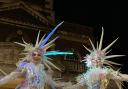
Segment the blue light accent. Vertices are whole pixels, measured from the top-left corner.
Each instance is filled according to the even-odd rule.
[[[45,53],[47,54],[43,54],[44,56],[57,55],[73,55],[73,53],[71,52],[62,52],[53,51],[49,52]]]

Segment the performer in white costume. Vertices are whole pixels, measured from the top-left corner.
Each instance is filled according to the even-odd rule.
[[[112,67],[113,64],[117,65],[121,65],[120,64],[107,60],[108,59],[116,57],[125,56],[123,55],[108,55],[109,52],[111,52],[107,50],[116,42],[118,38],[115,40],[113,42],[103,49],[102,48],[103,39],[104,31],[102,27],[102,32],[100,40],[100,43],[96,45],[98,46],[96,48],[90,39],[89,39],[92,46],[93,50],[88,49],[86,46],[84,46],[86,50],[88,50],[90,53],[91,54],[87,54],[82,61],[83,62],[86,64],[87,70],[87,71],[83,73],[76,78],[77,80],[77,84],[76,84],[71,87],[68,88],[71,89],[79,89],[81,85],[82,86],[87,86],[87,89],[106,89],[108,85],[110,80],[114,80],[114,81],[117,85],[119,89],[122,89],[122,81],[126,81],[128,80],[128,76],[127,74],[123,74],[118,71],[120,70],[114,70]]]
[[[50,73],[47,74],[47,73],[44,68],[46,66],[49,72],[50,72],[52,72],[52,68],[50,67],[53,67],[57,69],[57,70],[61,70],[57,67],[46,58],[49,58],[44,55],[47,54],[46,50],[51,47],[53,43],[58,37],[57,37],[51,41],[49,43],[48,41],[50,37],[54,34],[56,30],[63,22],[62,22],[56,26],[50,33],[47,37],[43,36],[39,42],[40,31],[39,31],[35,45],[30,44],[26,42],[23,39],[23,43],[14,42],[24,47],[24,54],[27,56],[21,60],[17,63],[17,69],[8,75],[1,79],[0,80],[0,85],[6,84],[6,83],[19,77],[19,76],[23,76],[25,79],[22,83],[17,86],[16,89],[44,89],[44,85],[47,84],[51,85],[52,89],[58,89],[59,86],[58,85],[52,78],[50,74]]]

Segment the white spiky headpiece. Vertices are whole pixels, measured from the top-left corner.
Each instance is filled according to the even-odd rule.
[[[43,54],[47,52],[45,51],[52,46],[54,41],[58,38],[58,36],[49,42],[48,41],[50,37],[54,34],[56,30],[63,22],[59,23],[45,38],[45,34],[41,39],[42,40],[39,40],[40,36],[39,38],[40,34],[40,30],[38,33],[35,45],[33,45],[24,41],[24,39],[22,39],[23,41],[23,43],[15,42],[15,43],[20,45],[24,47],[24,51],[25,53],[24,54],[28,55],[26,56],[27,60],[31,60],[32,59],[31,55],[33,51],[39,51],[41,54],[42,57],[43,55],[42,59],[43,58],[47,58],[45,57],[44,56]],[[58,68],[56,66],[49,61],[47,60],[43,60],[44,63],[47,67],[48,65],[46,64],[48,64],[56,68],[57,70]]]
[[[103,26],[102,28],[102,32],[99,45],[98,46],[98,41],[97,44],[97,49],[89,38],[89,40],[92,46],[93,50],[88,49],[87,47],[83,45],[85,48],[87,50],[91,53],[83,58],[85,58],[85,59],[81,61],[85,61],[85,62],[87,65],[87,67],[100,66],[104,64],[111,65],[111,64],[115,64],[119,65],[120,64],[111,61],[105,60],[107,59],[116,57],[125,56],[123,55],[107,55],[110,51],[107,50],[116,42],[118,38],[116,39],[106,47],[103,49],[102,48],[103,39],[104,31]]]
[[[38,33],[35,45],[25,42],[23,38],[22,37],[23,43],[15,42],[15,43],[20,45],[24,47],[24,51],[29,52],[39,49],[40,50],[45,51],[49,48],[50,48],[52,44],[58,37],[54,38],[53,40],[48,43],[47,42],[51,36],[55,33],[56,29],[64,22],[62,22],[56,26],[48,35],[45,39],[45,35],[42,37],[40,41],[39,40],[40,36],[39,38],[40,34],[40,30]]]

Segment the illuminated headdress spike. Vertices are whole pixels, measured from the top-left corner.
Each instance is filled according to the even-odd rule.
[[[22,40],[24,44],[28,44],[23,38],[22,36]]]
[[[91,50],[89,49],[84,45],[83,45],[85,49],[91,53]]]
[[[59,70],[60,72],[61,70],[51,62],[47,60],[42,60],[46,62],[44,63],[46,63],[51,66]]]
[[[93,50],[97,50],[96,49],[94,45],[90,39],[89,40],[93,49]]]
[[[103,60],[105,61],[104,64],[112,65],[111,64],[117,65],[121,65],[121,64],[114,62],[107,60]]]
[[[60,23],[48,34],[48,35],[44,40],[40,46],[40,48],[43,48],[44,46],[52,35],[54,34],[57,28],[61,25],[62,25],[62,24],[64,21]]]
[[[118,40],[118,38],[116,39],[110,44],[105,48],[102,50],[105,52]]]
[[[48,46],[43,48],[44,51],[55,45],[56,44],[50,44],[52,45],[48,45]]]
[[[112,51],[112,49],[111,49],[105,53],[106,55]]]
[[[26,45],[18,42],[13,42],[20,45],[24,47],[26,47]]]
[[[100,40],[99,47],[98,49],[101,50],[103,41],[104,31],[103,26],[102,28],[102,32]]]
[[[44,39],[46,34],[44,34],[39,43],[40,46],[41,44]]]
[[[38,47],[39,45],[39,40],[40,32],[39,30],[37,37],[35,47]]]
[[[44,45],[43,49],[45,49],[45,47],[47,47],[53,43],[58,37],[58,36],[51,41],[45,45]]]
[[[106,56],[105,59],[107,59],[117,57],[126,56],[124,55],[108,55],[110,56]]]

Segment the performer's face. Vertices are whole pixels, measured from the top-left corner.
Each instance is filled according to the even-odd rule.
[[[39,63],[40,61],[41,63],[41,54],[37,52],[33,52],[32,54],[33,62]]]

